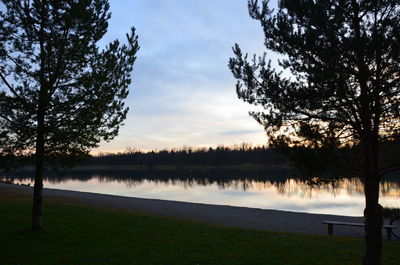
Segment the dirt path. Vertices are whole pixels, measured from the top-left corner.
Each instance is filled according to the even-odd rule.
[[[262,209],[214,205],[150,199],[135,198],[74,191],[51,189],[44,189],[44,196],[90,206],[128,210],[155,215],[192,220],[231,227],[250,228],[262,230],[290,232],[312,234],[327,234],[327,226],[321,223],[325,220],[353,222],[363,222],[362,218],[358,217],[354,217],[331,215],[314,214]],[[363,237],[363,228],[336,226],[333,231],[335,235]],[[25,194],[27,195],[32,194],[32,187],[4,184],[0,183],[0,192],[8,192]],[[382,235],[385,240],[387,235]]]

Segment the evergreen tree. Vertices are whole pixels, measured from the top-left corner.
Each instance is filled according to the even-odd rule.
[[[45,166],[69,166],[78,159],[87,156],[90,149],[96,147],[101,140],[109,141],[118,134],[119,127],[126,117],[128,109],[123,101],[127,96],[136,52],[139,48],[134,28],[127,35],[127,44],[121,45],[117,39],[101,50],[97,44],[107,31],[110,16],[108,0],[2,0],[5,11],[0,13],[0,149],[1,161],[14,161],[21,156],[33,159],[35,166],[35,176],[32,219],[32,230],[42,230],[42,206],[43,172]]]
[[[255,119],[265,127],[271,144],[280,147],[311,150],[313,152],[328,151],[331,161],[363,176],[366,204],[365,212],[366,224],[366,252],[363,264],[381,264],[382,239],[381,234],[382,213],[379,203],[379,183],[382,175],[399,168],[398,156],[388,155],[399,142],[400,116],[400,6],[399,0],[281,0],[277,11],[269,9],[267,1],[250,0],[248,4],[250,16],[260,22],[265,36],[265,45],[267,49],[283,56],[278,65],[285,71],[280,71],[271,66],[265,55],[248,61],[248,56],[243,54],[237,44],[233,48],[235,57],[230,59],[229,66],[234,76],[238,79],[237,93],[240,98],[249,103],[262,106],[266,111],[252,114]],[[344,154],[357,158],[347,163],[341,163]]]

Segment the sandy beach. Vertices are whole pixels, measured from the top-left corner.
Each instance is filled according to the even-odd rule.
[[[162,200],[137,198],[82,192],[53,189],[44,189],[44,199],[46,204],[46,198],[54,198],[69,202],[89,206],[128,210],[140,213],[170,217],[195,221],[230,227],[249,228],[261,230],[302,233],[309,234],[327,234],[327,226],[322,223],[325,220],[352,222],[361,222],[364,220],[360,217],[354,217],[334,215],[316,214],[260,209],[241,207],[225,206]],[[334,235],[362,237],[364,235],[363,228],[358,227],[338,226],[334,226]],[[0,192],[18,193],[28,195],[32,194],[34,188],[27,186],[0,183]],[[382,237],[386,240],[386,234]]]

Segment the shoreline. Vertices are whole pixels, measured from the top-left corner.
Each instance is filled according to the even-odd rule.
[[[363,222],[363,217],[355,217],[335,215],[294,212],[230,206],[206,204],[185,202],[154,199],[148,199],[84,192],[44,188],[43,193],[46,202],[46,197],[84,206],[115,209],[132,211],[143,214],[147,214],[194,221],[229,227],[257,229],[257,230],[327,235],[327,226],[321,223],[327,220],[349,222]],[[33,189],[29,186],[0,183],[0,191],[23,194],[24,195],[32,195]],[[334,235],[358,237],[364,237],[364,232],[362,228],[342,226],[337,226],[334,231]]]
[[[250,164],[228,165],[221,165],[217,166],[209,165],[106,165],[95,164],[91,165],[79,165],[65,171],[68,172],[93,171],[193,171],[198,172],[205,171],[228,171],[232,170],[239,171],[279,171],[296,172],[295,169],[288,164]],[[23,172],[34,172],[34,166],[25,166],[20,168],[15,171]],[[0,172],[4,173],[1,169]]]

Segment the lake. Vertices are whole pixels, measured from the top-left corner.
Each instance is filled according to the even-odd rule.
[[[292,176],[288,177],[269,172],[232,172],[226,171],[210,172],[200,171],[196,172],[152,171],[103,171],[99,172],[89,171],[77,171],[60,177],[50,176],[45,178],[44,187],[50,188],[100,193],[133,197],[170,200],[223,205],[239,206],[255,208],[285,210],[290,211],[341,215],[362,216],[365,204],[362,183],[358,178],[342,179],[333,182],[325,179],[306,179]],[[400,207],[400,177],[385,177],[381,184],[380,191],[380,202],[385,207]],[[16,183],[23,184],[34,183],[30,172],[9,175],[3,174],[1,178]]]

